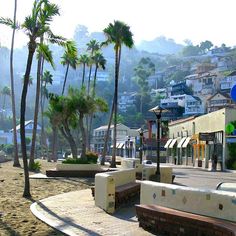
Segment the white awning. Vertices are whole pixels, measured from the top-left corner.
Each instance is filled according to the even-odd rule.
[[[182,146],[186,139],[186,137],[185,137],[181,139],[177,146],[177,148],[182,148]]]
[[[174,139],[169,139],[164,146],[164,148],[168,148],[168,147],[172,141]]]
[[[189,143],[191,139],[191,137],[187,137],[185,141],[182,146],[184,148],[186,148]]]
[[[173,139],[169,146],[169,148],[173,148],[174,144],[176,143],[177,139]]]

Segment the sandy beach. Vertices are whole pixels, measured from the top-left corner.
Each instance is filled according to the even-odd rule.
[[[27,199],[22,197],[23,192],[24,180],[23,168],[19,168],[13,167],[13,163],[13,162],[0,163],[0,236],[17,235],[28,236],[32,235],[39,236],[64,235],[59,232],[51,228],[47,225],[36,218],[30,211],[30,205],[34,202],[57,194],[88,188],[88,185],[75,181],[66,181],[62,179],[58,180],[52,179],[30,179],[32,199]],[[55,168],[56,163],[40,160],[42,167],[40,172],[45,174],[46,169],[50,169]],[[32,171],[30,174],[34,174]]]

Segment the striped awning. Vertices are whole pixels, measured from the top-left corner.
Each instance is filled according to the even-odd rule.
[[[186,139],[186,137],[185,137],[181,139],[177,146],[177,148],[182,148],[182,146]]]
[[[173,148],[173,147],[175,144],[177,140],[178,139],[173,139],[170,144],[169,147],[169,148]]]
[[[187,137],[185,141],[182,146],[184,148],[186,148],[189,143],[191,139],[191,137]]]
[[[167,139],[166,145],[165,143],[164,148],[168,148],[168,147],[172,141],[174,139],[169,139],[168,141]]]

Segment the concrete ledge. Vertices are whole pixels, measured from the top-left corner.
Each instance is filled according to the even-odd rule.
[[[102,165],[96,164],[67,164],[59,163],[61,164],[56,164],[56,170],[61,171],[66,171],[70,170],[68,171],[81,170],[91,170],[96,171],[94,170],[100,171],[105,170],[100,166]]]

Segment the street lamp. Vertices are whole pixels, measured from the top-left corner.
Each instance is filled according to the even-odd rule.
[[[157,106],[153,108],[149,110],[149,111],[154,113],[156,116],[157,120],[156,124],[157,132],[157,141],[156,139],[157,144],[156,155],[156,161],[157,164],[156,175],[158,183],[160,180],[160,128],[161,120],[161,116],[163,112],[168,112],[168,110],[161,108],[163,107]]]
[[[130,136],[127,136],[127,155],[129,159],[130,149]]]
[[[140,137],[140,143],[139,152],[140,160],[140,164],[142,164],[142,160],[143,150],[143,129],[141,128],[139,129],[138,130]]]

